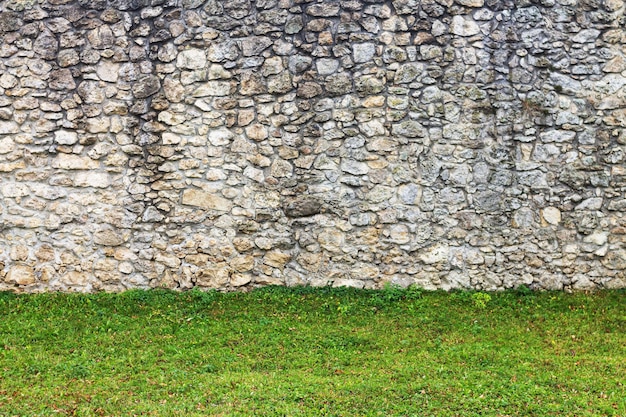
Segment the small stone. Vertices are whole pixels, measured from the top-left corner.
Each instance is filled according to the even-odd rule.
[[[480,33],[480,27],[474,21],[466,19],[463,16],[457,15],[454,16],[450,25],[450,30],[453,34],[466,37],[476,35]]]
[[[231,89],[231,83],[227,81],[210,81],[201,85],[192,93],[193,97],[220,96],[226,96],[230,95]],[[184,95],[184,91],[183,89],[180,96]]]
[[[320,58],[316,61],[316,65],[317,71],[320,75],[327,75],[334,74],[338,70],[339,66],[339,61],[335,59]]]
[[[421,64],[413,63],[408,63],[401,66],[396,73],[394,79],[394,83],[399,84],[409,83],[415,80],[423,71],[423,67]]]
[[[264,256],[263,261],[265,264],[273,267],[282,269],[291,259],[291,255],[280,251],[270,251]]]
[[[376,48],[375,44],[371,43],[363,43],[361,44],[354,44],[352,48],[353,50],[353,58],[355,63],[363,63],[368,62],[372,60],[376,53]]]
[[[77,271],[70,271],[60,277],[60,283],[70,286],[84,286],[88,284],[88,276],[86,273]]]
[[[184,69],[201,69],[205,67],[207,62],[207,59],[204,51],[200,49],[187,49],[180,52],[177,57],[177,67]]]
[[[0,193],[3,197],[14,198],[26,196],[30,194],[30,188],[25,184],[21,183],[9,182],[5,182],[0,189]]]
[[[396,135],[405,136],[411,138],[422,138],[426,136],[426,131],[422,125],[418,121],[408,120],[406,121],[392,125],[392,134]]]
[[[279,158],[275,158],[270,168],[270,174],[274,177],[278,178],[291,177],[293,173],[293,166],[289,162]]]
[[[0,139],[0,154],[6,154],[11,152],[16,148],[15,143],[10,137],[7,137]]]
[[[37,38],[33,44],[32,48],[34,52],[38,54],[44,59],[51,60],[56,58],[59,48],[59,44],[56,38],[52,33],[48,31],[44,31]]]
[[[448,245],[444,244],[435,244],[427,249],[423,252],[418,255],[419,259],[423,262],[427,264],[435,264],[445,262],[448,260],[449,249]]]
[[[369,168],[367,164],[363,162],[360,162],[352,160],[346,160],[341,163],[341,171],[346,172],[353,175],[364,175],[369,172]]]
[[[102,25],[92,30],[87,33],[87,37],[93,49],[106,49],[112,47],[115,41],[115,37],[113,33],[108,25]]]
[[[93,237],[94,243],[105,246],[118,246],[126,242],[122,235],[112,230],[104,229],[105,230],[100,230],[94,233]]]
[[[163,85],[163,91],[166,97],[170,102],[177,103],[183,100],[185,92],[184,88],[179,82],[168,77],[164,80]]]
[[[54,90],[72,90],[76,88],[75,82],[71,72],[69,69],[60,69],[51,72],[49,79],[49,87]]]
[[[173,269],[177,269],[181,266],[181,261],[175,254],[169,253],[164,253],[158,252],[155,257],[155,261],[159,262],[169,268]]]
[[[458,4],[469,7],[483,7],[484,5],[484,0],[455,0]]]
[[[253,277],[249,274],[233,273],[230,278],[230,285],[234,287],[240,287],[245,285],[251,282],[252,278]]]
[[[77,91],[81,98],[88,104],[99,104],[103,102],[105,98],[104,90],[100,87],[98,83],[94,81],[83,81],[78,87]]]
[[[263,94],[267,92],[267,86],[265,85],[265,81],[261,74],[257,74],[253,72],[247,71],[241,74],[240,93],[243,95],[252,95]]]
[[[405,244],[410,242],[410,234],[408,226],[399,224],[401,225],[394,225],[390,227],[389,233],[390,241],[397,244]]]
[[[585,237],[583,240],[586,243],[590,243],[599,246],[604,245],[608,240],[608,232],[601,232],[597,231]]]
[[[241,40],[241,47],[243,56],[247,57],[258,56],[273,43],[271,39],[267,37],[263,36],[257,36],[255,37],[251,37]]]
[[[0,121],[0,134],[11,134],[18,133],[19,131],[19,127],[16,122],[10,121]]]
[[[157,55],[157,57],[160,61],[169,63],[177,59],[178,55],[178,50],[175,45],[171,43],[167,43],[159,48]]]
[[[339,4],[335,3],[330,3],[326,3],[314,4],[308,7],[306,11],[308,15],[319,17],[331,17],[339,15],[340,8]]]
[[[269,135],[267,127],[258,123],[255,123],[245,128],[245,131],[248,138],[257,141],[261,141],[266,139]]]
[[[90,158],[72,154],[58,154],[51,162],[51,166],[52,168],[68,170],[90,170],[99,168],[100,164],[99,161]],[[70,135],[74,132],[66,132],[70,134],[66,137],[71,140],[72,135]],[[65,135],[61,135],[61,137],[65,137]]]
[[[96,73],[102,81],[110,82],[114,83],[118,81],[120,69],[120,63],[115,63],[108,61],[101,61],[96,68]]]
[[[285,29],[284,29],[286,34],[290,35],[298,33],[302,30],[304,26],[303,23],[302,16],[298,15],[294,15],[296,16],[291,16],[287,21],[285,25]]]
[[[142,221],[147,222],[159,222],[163,221],[165,217],[157,208],[150,206],[145,211],[142,217]]]
[[[78,142],[78,133],[64,130],[59,130],[54,132],[55,142],[61,145],[73,145]]]
[[[141,78],[135,83],[132,86],[132,90],[135,97],[139,99],[146,98],[158,92],[161,86],[160,83],[159,78],[153,75],[149,75]]]
[[[77,52],[73,49],[64,50],[60,51],[57,55],[57,60],[60,67],[68,67],[76,65],[80,62],[80,58]]]
[[[260,183],[262,183],[265,181],[265,177],[263,171],[263,170],[255,168],[251,166],[248,166],[244,169],[243,174],[244,176]]]
[[[74,186],[83,187],[108,188],[110,184],[109,175],[104,172],[78,172],[74,177]]]
[[[332,228],[327,228],[322,231],[318,236],[318,241],[321,247],[329,252],[340,253],[344,245],[345,239],[344,233],[336,229]]]
[[[288,201],[285,205],[283,209],[286,216],[291,218],[306,217],[321,213],[322,207],[322,203],[314,197],[301,196]]]
[[[222,262],[223,263],[218,263],[211,267],[200,270],[198,272],[196,275],[196,284],[203,287],[216,288],[222,288],[229,282],[230,274],[230,270],[226,264]]]
[[[229,130],[225,128],[221,128],[214,130],[210,131],[208,137],[210,143],[214,146],[223,146],[229,144],[235,135]]]
[[[8,283],[19,285],[29,285],[35,283],[36,281],[34,270],[32,267],[25,265],[21,265],[17,264],[10,268],[6,276],[5,281]]]
[[[596,29],[585,29],[578,32],[572,39],[571,37],[572,42],[577,43],[584,43],[593,42],[597,39],[601,32]]]
[[[415,205],[419,204],[419,194],[420,188],[415,184],[405,184],[400,186],[398,190],[398,194],[401,201],[405,204],[411,205]]]
[[[10,74],[6,73],[3,73],[0,77],[0,87],[1,87],[5,89],[10,89],[15,87],[18,83],[18,79],[14,76]]]
[[[603,198],[601,197],[592,197],[594,198],[590,198],[583,201],[575,207],[575,210],[600,210],[602,206],[603,202]]]
[[[225,211],[229,211],[232,207],[232,203],[231,201],[212,193],[201,190],[191,189],[187,189],[183,191],[181,203],[185,205],[193,206],[203,208],[208,210]]]
[[[352,90],[352,80],[350,75],[344,73],[340,73],[334,75],[328,76],[325,81],[325,86],[326,92],[333,96],[345,94]]]
[[[230,260],[229,264],[231,268],[235,271],[240,272],[244,272],[252,270],[254,267],[254,257],[251,255],[241,255],[243,256],[238,256]]]
[[[297,94],[298,97],[307,99],[315,97],[322,93],[322,89],[320,85],[316,83],[312,82],[306,82],[298,87]]]
[[[280,74],[272,77],[268,77],[268,93],[274,93],[283,94],[289,92],[293,88],[291,75],[286,71],[285,71]]]
[[[558,225],[561,221],[561,214],[560,210],[554,207],[546,207],[541,211],[542,219],[547,223],[553,225]]]

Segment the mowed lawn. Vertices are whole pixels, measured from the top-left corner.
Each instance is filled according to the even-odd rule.
[[[472,292],[427,292],[390,287],[382,291],[271,287],[247,293],[132,291],[120,294],[53,294],[19,295],[0,293],[0,416],[124,416],[139,415],[176,416],[626,416],[626,291],[617,291],[588,294],[534,293],[527,290],[489,294]]]

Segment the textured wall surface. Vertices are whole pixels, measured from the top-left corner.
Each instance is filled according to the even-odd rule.
[[[0,5],[0,290],[114,291],[148,287],[241,289],[270,284],[345,285],[375,289],[387,282],[431,288],[472,288],[490,290],[526,285],[546,289],[581,289],[626,287],[626,37],[623,0],[92,0],[1,0]]]

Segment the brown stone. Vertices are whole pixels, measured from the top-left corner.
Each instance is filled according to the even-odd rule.
[[[36,281],[34,270],[31,266],[17,264],[10,268],[5,279],[5,282],[20,285],[29,285],[35,283]]]

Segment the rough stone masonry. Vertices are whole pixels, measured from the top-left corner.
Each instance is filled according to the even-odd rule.
[[[1,0],[0,5],[0,291],[119,291],[134,287],[245,289],[271,284],[378,288],[388,282],[434,289],[468,288],[494,290],[526,285],[538,289],[578,290],[626,287],[626,40],[624,0]]]

